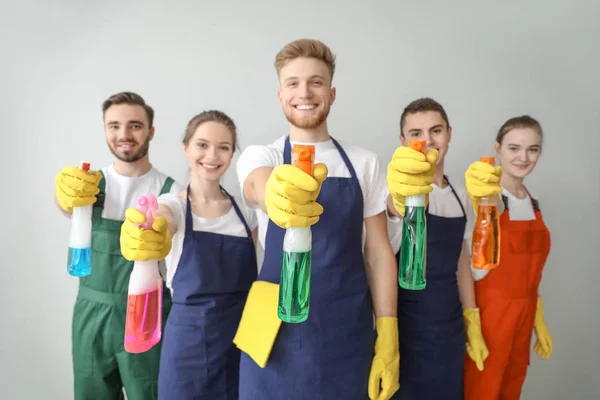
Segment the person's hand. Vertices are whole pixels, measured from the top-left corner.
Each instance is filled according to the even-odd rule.
[[[124,258],[130,261],[162,260],[167,256],[171,249],[172,243],[172,237],[168,227],[168,222],[166,218],[158,216],[153,222],[151,230],[147,230],[139,226],[146,221],[146,216],[141,212],[135,208],[127,208],[125,215],[126,219],[122,225],[120,239],[121,251]]]
[[[437,162],[439,155],[436,149],[431,149],[425,154],[406,146],[400,146],[394,153],[391,161],[388,165],[387,178],[388,188],[393,200],[394,206],[400,215],[404,216],[405,212],[405,199],[407,196],[426,195],[426,204],[428,201],[429,194],[433,189],[432,184],[434,180],[434,175]]]
[[[323,207],[316,200],[320,192],[322,184],[328,175],[328,170],[325,164],[317,163],[314,167],[314,177],[294,166],[287,164],[283,164],[274,168],[266,184],[265,204],[268,216],[277,226],[286,229],[290,227],[307,227],[316,223],[323,212]]]
[[[55,193],[58,204],[65,212],[72,213],[73,207],[83,207],[95,203],[97,200],[96,196],[99,192],[98,186],[103,176],[97,171],[86,171],[75,166],[66,166],[55,177]]]
[[[500,185],[500,179],[502,175],[502,166],[495,166],[485,162],[477,161],[470,165],[465,174],[465,183],[467,191],[472,203],[476,215],[478,211],[478,202],[480,197],[497,196],[502,192],[502,188]]]
[[[465,326],[467,340],[466,345],[466,350],[468,355],[475,363],[479,371],[483,371],[484,367],[484,362],[489,355],[489,352],[482,334],[480,315],[479,311],[477,309],[467,308],[463,310],[463,318]]]
[[[399,388],[400,360],[399,345],[398,322],[397,318],[393,317],[376,318],[377,339],[375,343],[375,351],[370,372],[368,387],[368,392],[370,400],[389,400]]]
[[[538,297],[537,303],[536,312],[534,323],[534,330],[537,338],[536,342],[534,346],[534,350],[539,357],[545,360],[549,358],[552,354],[553,350],[553,343],[552,338],[546,325],[544,318],[544,312],[541,297]]]

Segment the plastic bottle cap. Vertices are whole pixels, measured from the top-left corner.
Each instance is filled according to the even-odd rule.
[[[480,162],[489,163],[487,164],[494,165],[495,163],[495,158],[493,157],[481,157],[480,160]]]
[[[80,165],[82,170],[87,171],[89,171],[90,167],[90,163],[88,162],[86,162],[82,161]]]
[[[409,147],[424,154],[426,153],[426,141],[424,140],[409,140],[409,144],[408,142]]]
[[[293,165],[299,168],[309,175],[313,175],[313,170],[315,147],[312,145],[294,145],[292,150],[293,160]]]

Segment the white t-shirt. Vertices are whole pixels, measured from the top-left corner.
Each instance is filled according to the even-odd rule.
[[[355,171],[362,190],[364,204],[363,219],[376,215],[386,210],[387,186],[385,175],[385,170],[382,170],[378,156],[373,152],[364,148],[345,144],[341,141],[336,139],[347,155]],[[242,194],[245,180],[252,171],[261,167],[274,167],[283,164],[283,154],[286,136],[283,136],[267,146],[257,145],[248,146],[240,155],[237,165],[237,174]],[[315,163],[323,163],[327,165],[328,171],[328,177],[351,177],[350,173],[332,139],[325,142],[312,143],[290,142],[291,147],[295,144],[307,144],[315,146]],[[268,215],[256,204],[246,203],[249,207],[256,210],[258,221],[258,235],[260,244],[265,248],[266,234],[269,221]],[[363,222],[363,252],[366,235]],[[352,201],[343,198],[339,201]]]
[[[527,221],[536,219],[531,199],[528,195],[523,199],[519,199],[503,187],[502,194],[508,198],[508,208],[510,221]],[[481,280],[487,275],[489,271],[472,268],[471,269],[474,280]],[[534,198],[536,197],[532,194]]]
[[[172,238],[172,249],[165,259],[166,277],[166,284],[173,294],[172,282],[176,272],[183,249],[183,245],[186,227],[186,201],[175,193],[161,195],[158,199],[159,204],[163,204],[169,207],[174,219],[177,224],[177,231]],[[247,237],[247,233],[243,223],[232,206],[228,213],[220,217],[212,219],[208,219],[200,217],[192,213],[193,225],[193,231],[199,231],[210,232],[218,234],[242,237]],[[233,196],[251,231],[257,227],[257,222],[255,212],[247,208],[239,196]]]
[[[128,177],[120,175],[115,171],[113,165],[101,169],[104,176],[105,192],[104,209],[103,207],[102,218],[124,221],[126,208],[137,207],[137,199],[141,196],[151,193],[158,197],[164,184],[167,179],[167,175],[152,167],[149,172],[139,177]],[[183,187],[174,181],[169,192],[174,193],[182,191]]]
[[[435,184],[432,184],[433,189],[429,196],[429,213],[437,216],[449,218],[460,217],[464,215],[462,208],[449,185],[444,188],[441,188]],[[457,180],[453,180],[449,176],[449,180],[457,194],[464,208],[467,219],[463,238],[468,241],[468,247],[471,238],[474,225],[476,219],[470,199],[463,183]],[[400,250],[402,234],[402,218],[388,218],[388,235],[395,255]]]

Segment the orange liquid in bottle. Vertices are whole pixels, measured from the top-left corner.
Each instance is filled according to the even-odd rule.
[[[500,224],[496,197],[481,197],[478,201],[478,207],[477,218],[473,232],[472,238],[471,255],[471,263],[474,268],[485,270],[492,270],[498,266],[500,258]],[[479,161],[487,163],[493,166],[495,162],[493,157],[481,157]]]
[[[478,211],[478,215],[473,232],[472,241],[471,262],[473,267],[478,269],[489,270],[496,268],[500,260],[500,229],[498,209],[496,205],[479,204]]]

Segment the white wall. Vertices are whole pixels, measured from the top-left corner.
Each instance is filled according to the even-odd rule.
[[[455,132],[447,162],[450,175],[459,181],[470,161],[491,153],[496,129],[509,117],[528,112],[540,119],[546,132],[544,154],[528,185],[539,195],[546,221],[552,231],[553,245],[542,285],[547,321],[554,338],[555,354],[546,362],[533,355],[523,399],[600,399],[599,359],[598,266],[596,255],[600,174],[596,161],[599,122],[600,4],[594,1],[458,1],[373,1],[371,5],[349,6],[349,1],[199,1],[3,1],[0,14],[2,157],[2,220],[1,241],[5,280],[2,291],[0,385],[3,399],[72,399],[70,327],[77,282],[65,272],[69,224],[53,206],[53,177],[60,168],[86,158],[97,168],[112,162],[102,131],[101,104],[107,96],[122,90],[138,91],[156,110],[156,135],[150,151],[154,165],[181,180],[187,171],[180,142],[187,119],[205,108],[219,108],[231,115],[239,126],[241,146],[271,141],[286,132],[286,122],[276,100],[277,81],[272,62],[277,51],[286,43],[300,37],[318,38],[329,44],[338,55],[338,68],[334,82],[339,92],[329,120],[332,135],[376,150],[385,166],[398,142],[398,120],[403,106],[419,96],[433,96],[445,105]],[[239,193],[233,167],[224,183],[232,192]]]

